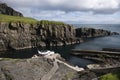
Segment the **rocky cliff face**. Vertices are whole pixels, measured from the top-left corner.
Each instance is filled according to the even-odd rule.
[[[0,14],[12,15],[13,16],[19,16],[23,17],[23,14],[19,12],[16,11],[10,7],[6,6],[8,5],[4,3],[0,3]]]
[[[90,28],[83,28],[73,29],[75,28],[67,24],[55,22],[49,21],[41,21],[39,22],[34,24],[19,22],[0,22],[0,51],[4,50],[13,49],[20,49],[36,47],[49,46],[61,46],[71,44],[80,43],[82,41],[81,38],[92,37],[106,36],[114,34],[116,34],[117,33],[112,33],[109,31],[98,29],[98,30]],[[78,37],[80,38],[75,38]]]
[[[41,21],[36,24],[32,24],[17,22],[18,23],[10,22],[0,22],[0,50],[13,49],[21,49],[34,47],[39,46],[60,46],[64,45],[73,44],[79,42],[79,40],[75,38],[75,30],[72,26],[65,24],[58,24],[49,22],[48,24],[44,23],[44,21]]]
[[[84,38],[91,37],[96,37],[107,36],[117,34],[119,33],[112,32],[105,30],[101,29],[87,28],[77,28],[76,31],[76,37],[80,37]]]
[[[0,21],[0,51],[4,50],[13,49],[21,49],[34,47],[39,46],[59,46],[71,44],[80,43],[82,41],[81,38],[88,37],[92,37],[105,36],[113,34],[109,31],[103,30],[98,29],[98,30],[90,28],[82,28],[74,29],[74,27],[70,26],[70,25],[59,22],[47,21],[38,21],[31,19],[36,23],[30,23],[26,22],[31,20],[27,19],[21,19],[17,17],[14,18],[17,20],[13,20],[15,19],[11,17],[8,21],[8,18],[4,19],[5,15],[3,18],[3,21]],[[15,16],[23,16],[22,14],[16,11],[9,7],[4,3],[0,3],[0,12],[1,14],[5,14]],[[115,32],[114,34],[116,34]],[[22,21],[24,22],[21,22]],[[77,37],[79,38],[76,38]]]

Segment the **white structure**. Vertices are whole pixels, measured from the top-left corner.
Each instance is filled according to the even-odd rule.
[[[83,71],[84,69],[85,68],[81,68],[77,66],[72,66],[68,64],[63,61],[59,60],[61,58],[60,54],[55,53],[57,54],[55,54],[53,51],[49,51],[49,50],[45,52],[42,52],[38,50],[38,53],[39,55],[38,56],[37,55],[35,55],[31,58],[38,58],[38,57],[40,55],[42,55],[44,57],[48,59],[54,60],[54,64],[55,62],[54,66],[57,65],[58,67],[57,62],[58,62],[65,65],[74,70],[80,72],[78,71]],[[44,78],[42,79],[44,80]]]
[[[38,50],[38,56],[37,54],[32,57],[33,58],[39,58],[37,57],[42,56],[52,58],[56,58],[57,54],[56,56],[55,53],[53,51],[49,51],[48,49],[48,51],[44,51],[44,52]]]
[[[38,50],[38,54],[43,55],[49,55],[56,54],[52,51],[49,51],[49,50],[45,52],[42,52]]]

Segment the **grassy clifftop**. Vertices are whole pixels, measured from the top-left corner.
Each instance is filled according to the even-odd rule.
[[[47,24],[47,25],[51,24],[64,25],[65,23],[64,22],[52,21],[45,20],[41,20],[40,23],[43,24]]]
[[[12,16],[0,14],[0,22],[17,22],[30,23],[37,23],[38,21],[32,18],[26,17],[24,17]]]
[[[52,21],[44,20],[39,21],[33,18],[26,17],[12,16],[0,14],[0,22],[17,22],[30,23],[32,24],[37,23],[50,25],[48,24],[54,24],[59,25],[60,24],[64,24],[66,23],[56,21]]]

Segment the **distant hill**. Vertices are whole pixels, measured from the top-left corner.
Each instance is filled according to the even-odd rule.
[[[17,11],[16,11],[12,8],[6,5],[8,4],[4,3],[1,3],[0,1],[0,14],[4,14],[14,16],[18,16],[23,17],[23,14]]]

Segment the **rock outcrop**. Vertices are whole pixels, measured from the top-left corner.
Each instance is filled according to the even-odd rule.
[[[74,27],[71,26],[67,24],[62,23],[58,23],[60,24],[54,22],[48,21],[47,22],[49,23],[45,23],[45,21],[41,21],[35,24],[32,24],[19,22],[15,23],[17,22],[0,22],[0,50],[17,49],[21,49],[34,47],[38,46],[42,47],[43,46],[60,46],[65,45],[72,44],[80,42],[80,39],[75,38],[75,31]]]
[[[0,80],[92,80],[93,78],[97,78],[97,77],[94,73],[86,72],[82,71],[78,72],[70,68],[64,64],[62,63],[57,62],[53,60],[42,57],[38,57],[40,58],[24,59],[15,59],[1,58],[0,61]]]
[[[4,3],[0,3],[0,14],[4,14],[8,15],[17,16],[23,17],[23,14],[17,11],[16,11],[10,7],[8,6],[6,6],[8,5]]]
[[[120,50],[118,49],[111,49],[107,48],[109,49],[105,48],[107,49],[102,49],[107,51],[102,51],[88,50],[73,50],[71,54],[81,58],[92,60],[96,62],[96,64],[90,64],[85,67],[96,73],[101,74],[109,73],[115,71],[116,71],[120,69],[120,52],[115,52],[116,50]]]
[[[105,36],[114,35],[115,33],[115,35],[119,33],[112,32],[105,30],[101,29],[87,28],[77,28],[76,31],[76,37],[88,38],[91,37],[98,37]]]
[[[72,26],[64,23],[59,22],[47,21],[41,20],[43,21],[38,21],[37,23],[33,23],[15,22],[0,22],[0,51],[4,50],[13,49],[20,49],[36,47],[51,46],[60,46],[72,44],[78,43],[82,42],[82,38],[94,37],[105,36],[116,34],[109,31],[99,29],[85,28],[80,28],[76,29]]]
[[[44,58],[42,57],[38,57],[40,58],[28,59],[15,59],[17,60],[13,59],[0,59],[0,80],[72,80],[72,79],[77,72],[71,69],[63,64],[59,63],[59,64],[49,59]],[[45,77],[46,76],[48,77]]]

